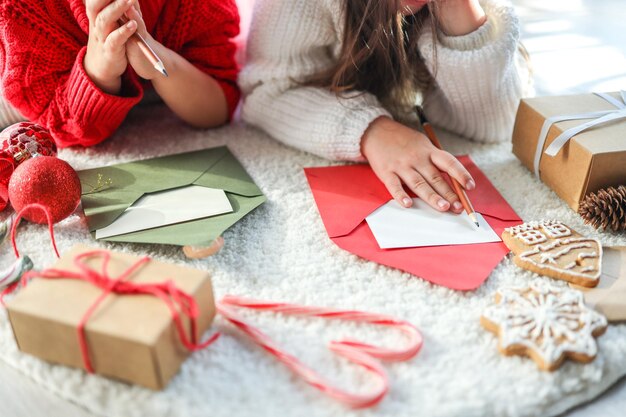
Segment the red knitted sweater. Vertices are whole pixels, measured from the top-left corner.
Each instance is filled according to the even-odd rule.
[[[49,128],[59,147],[77,145],[90,146],[98,143],[110,136],[122,122],[131,108],[141,100],[147,82],[142,82],[130,66],[123,77],[123,90],[120,96],[108,95],[95,86],[83,68],[83,59],[86,52],[89,24],[83,0],[2,0],[0,7],[0,53],[1,89],[7,99],[27,118]],[[231,115],[239,99],[239,91],[236,85],[238,69],[234,57],[235,47],[231,39],[239,33],[239,18],[235,0],[140,0],[143,17],[147,27],[154,38],[165,46],[175,51],[219,82],[226,96]]]

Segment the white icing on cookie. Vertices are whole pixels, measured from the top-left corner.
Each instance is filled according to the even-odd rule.
[[[551,238],[559,238],[569,236],[572,234],[571,230],[567,226],[562,223],[558,221],[545,221],[541,222],[541,226],[545,233]]]
[[[531,223],[526,223],[519,225],[507,228],[504,230],[512,235],[514,235],[524,231],[530,230],[534,230],[535,228],[530,225],[534,222],[529,222]]]
[[[541,254],[541,258],[540,262],[541,264],[548,263],[557,264],[556,259],[554,255],[549,253],[544,253],[546,254]]]
[[[549,238],[560,238],[572,235],[571,229],[561,222],[554,220],[543,220],[539,222],[533,221],[509,228],[504,230],[514,237],[521,240],[525,245],[533,245],[544,242]]]
[[[564,249],[558,252],[552,254],[550,253],[546,253],[542,254],[542,260],[544,256],[552,258],[555,260],[563,256],[568,254],[570,252],[575,249],[589,248],[593,246],[589,243],[581,243],[579,244],[571,244]],[[585,258],[590,258],[595,257],[595,252],[593,257],[588,254],[582,253],[578,255],[578,259],[581,260]],[[535,249],[540,249],[545,247],[540,246]],[[565,240],[560,241],[565,243]],[[550,249],[554,248],[554,246],[551,248]],[[558,246],[560,245],[555,245]],[[552,262],[555,263],[557,262]]]
[[[522,240],[523,243],[527,245],[532,245],[544,242],[548,239],[542,233],[536,230],[529,230],[531,231],[526,231],[515,234],[515,238]]]
[[[538,230],[539,228],[539,222],[535,221],[531,221],[531,222],[526,223],[516,226],[508,228],[504,230],[512,235],[515,235],[522,232],[534,230]]]
[[[536,279],[528,287],[518,288],[506,288],[498,290],[499,301],[485,310],[483,317],[499,327],[499,337],[501,349],[517,346],[523,346],[535,352],[549,367],[559,361],[565,353],[575,353],[591,358],[597,354],[597,345],[592,333],[607,326],[606,318],[583,304],[582,292],[564,287],[552,286],[542,280]]]
[[[584,259],[589,258],[597,258],[597,254],[596,252],[593,252],[589,253],[580,253],[578,256],[578,260],[581,261]]]
[[[602,247],[598,241],[594,239],[582,238],[572,238],[568,239],[560,239],[545,245],[538,245],[531,250],[524,252],[519,255],[520,259],[533,265],[540,268],[546,268],[558,272],[565,272],[569,275],[594,280],[598,280],[600,276],[600,269],[595,267],[588,269],[589,265],[583,265],[582,261],[587,258],[596,259],[601,256]],[[595,248],[600,252],[583,252],[577,256],[578,262],[570,263],[564,266],[558,266],[558,259],[566,255],[573,250],[585,248]],[[563,247],[563,249],[557,252],[549,252],[558,247]],[[576,266],[580,266],[582,269],[575,271]],[[534,259],[534,255],[538,255],[538,259]]]
[[[577,262],[572,262],[564,266],[564,270],[565,269],[567,270],[575,268],[577,264],[575,263]]]

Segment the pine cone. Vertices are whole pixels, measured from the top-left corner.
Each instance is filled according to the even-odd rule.
[[[616,188],[612,187],[600,190],[596,193],[592,193],[586,196],[579,206],[579,214],[582,216],[586,223],[591,225],[596,229],[601,228],[605,230],[610,228],[615,232],[626,230],[626,185],[621,185]]]

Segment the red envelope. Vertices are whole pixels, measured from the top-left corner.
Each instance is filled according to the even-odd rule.
[[[462,245],[391,249],[380,249],[365,219],[370,214],[392,198],[389,193],[368,165],[343,166],[314,168],[305,168],[306,175],[328,235],[341,248],[366,259],[405,271],[439,285],[458,290],[474,290],[483,283],[509,250],[503,242]],[[505,228],[521,224],[522,221],[485,176],[468,156],[460,156],[459,161],[469,170],[477,185],[476,190],[467,193],[476,211],[482,214],[485,219],[500,237]]]

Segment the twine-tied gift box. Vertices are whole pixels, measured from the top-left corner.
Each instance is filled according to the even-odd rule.
[[[211,282],[207,272],[121,253],[98,251],[82,245],[77,245],[61,257],[53,267],[46,271],[69,271],[68,277],[50,275],[46,278],[34,278],[6,305],[19,350],[50,362],[90,370],[98,374],[155,389],[162,389],[177,372],[199,338],[210,327],[216,311]],[[77,279],[74,275],[88,274],[102,285],[96,285],[86,279]],[[115,284],[121,290],[117,293],[110,286],[129,269],[131,273]],[[79,258],[83,255],[95,252],[95,256]]]
[[[562,96],[552,96],[523,99],[518,109],[513,136],[513,152],[529,170],[533,172],[573,209],[577,211],[580,203],[586,195],[604,188],[626,183],[626,93],[589,94]]]

